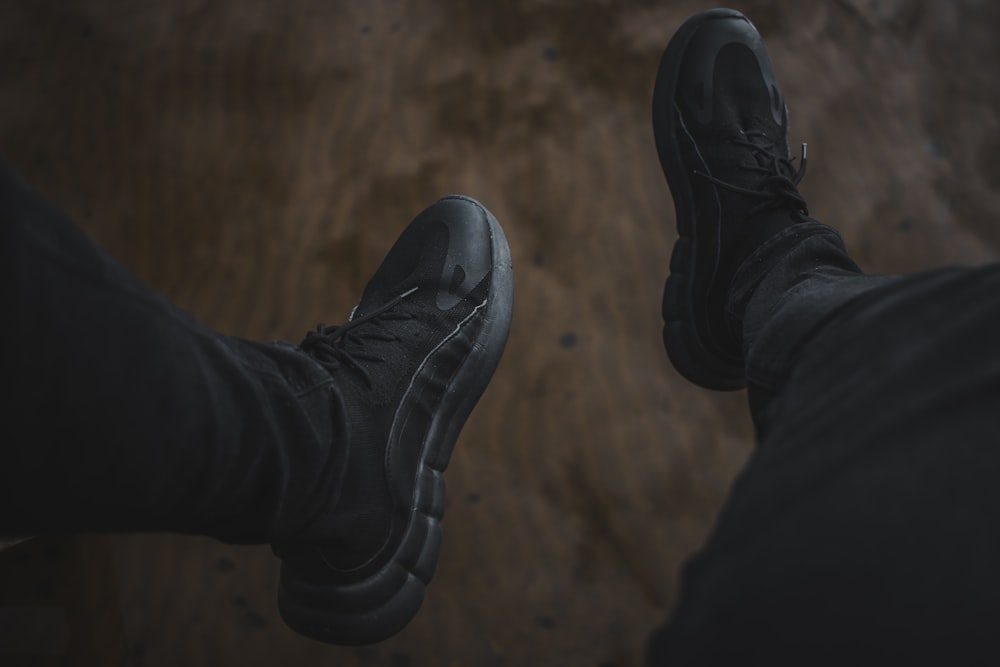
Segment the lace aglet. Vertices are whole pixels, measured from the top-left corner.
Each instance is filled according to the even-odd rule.
[[[418,291],[419,287],[416,286],[400,294],[398,298],[403,299]]]

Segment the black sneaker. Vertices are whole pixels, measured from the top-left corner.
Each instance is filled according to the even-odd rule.
[[[761,36],[746,17],[735,10],[717,9],[698,14],[687,21],[672,38],[663,55],[654,90],[653,123],[658,155],[675,203],[678,238],[672,254],[663,305],[665,347],[675,368],[690,381],[710,389],[740,389],[746,384],[739,320],[727,312],[727,299],[733,274],[745,258],[779,230],[807,219],[806,203],[796,189],[805,171],[805,144],[798,171],[791,162],[787,140],[788,114]]]
[[[330,515],[322,520],[322,542],[272,545],[282,562],[278,596],[280,614],[289,626],[301,634],[326,642],[351,645],[378,642],[400,631],[418,611],[440,551],[445,485],[442,475],[463,424],[486,387],[500,359],[511,325],[513,286],[510,250],[498,221],[473,199],[452,195],[424,210],[405,230],[368,284],[348,323],[340,327],[321,327],[309,334],[300,346],[332,372],[343,396],[349,432],[349,457],[340,495]]]

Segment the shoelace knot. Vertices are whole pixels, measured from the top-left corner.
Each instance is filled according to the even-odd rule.
[[[414,314],[391,310],[419,288],[415,287],[392,299],[373,311],[341,325],[327,326],[320,323],[315,330],[308,332],[299,347],[324,367],[331,372],[341,366],[346,366],[358,372],[370,390],[373,386],[370,372],[359,362],[363,361],[382,362],[386,359],[366,349],[365,341],[393,342],[399,337],[378,326],[378,321],[412,319]]]

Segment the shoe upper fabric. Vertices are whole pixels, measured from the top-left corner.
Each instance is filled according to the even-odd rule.
[[[763,41],[750,21],[742,17],[708,21],[692,36],[681,59],[675,99],[680,128],[684,162],[690,169],[697,203],[718,201],[718,212],[707,206],[699,207],[714,218],[710,224],[722,226],[721,250],[734,252],[735,256],[722,258],[732,269],[761,242],[778,230],[803,219],[807,212],[805,202],[795,189],[801,174],[791,163],[787,136],[788,113]]]
[[[484,212],[462,198],[445,198],[422,213],[404,231],[369,282],[347,325],[323,328],[306,336],[303,347],[329,369],[341,387],[348,427],[349,452],[338,498],[331,499],[328,511],[314,521],[304,541],[317,543],[320,548],[302,548],[289,560],[315,580],[341,582],[364,577],[380,567],[393,552],[406,527],[411,508],[417,469],[422,463],[424,438],[454,375],[473,347],[492,280],[493,244]],[[478,225],[468,219],[472,211],[484,218]],[[275,548],[282,557],[288,556],[288,546]]]
[[[778,231],[807,220],[806,203],[796,188],[804,173],[805,161],[797,170],[790,158],[787,137],[788,113],[761,36],[747,18],[735,10],[715,9],[694,16],[679,29],[666,48],[657,77],[653,103],[653,123],[658,154],[675,202],[678,234],[664,296],[664,341],[673,364],[689,380],[712,389],[737,389],[745,385],[740,318],[727,311],[732,279],[743,260]]]

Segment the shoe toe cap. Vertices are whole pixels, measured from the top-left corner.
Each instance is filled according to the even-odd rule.
[[[754,26],[745,16],[731,9],[719,14],[709,13],[693,32],[681,57],[678,76],[677,101],[688,116],[704,126],[720,122],[746,125],[745,115],[749,112],[768,116],[779,126],[783,123],[785,107],[764,42]],[[719,114],[735,116],[720,118]]]

